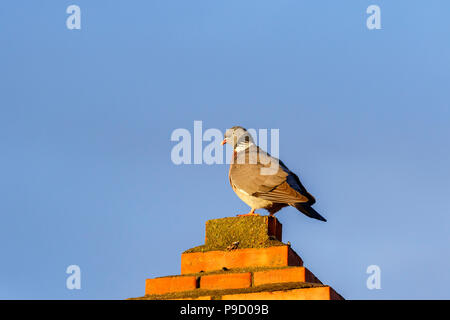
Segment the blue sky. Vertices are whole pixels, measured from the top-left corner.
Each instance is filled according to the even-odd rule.
[[[237,1],[10,1],[0,3],[0,195],[0,299],[121,299],[143,295],[145,278],[180,273],[180,252],[204,242],[204,221],[249,211],[229,187],[227,165],[174,165],[170,159],[172,131],[180,127],[192,131],[194,119],[203,121],[204,128],[225,129],[232,126],[280,129],[280,159],[297,174],[317,200],[316,209],[329,220],[325,223],[309,219],[289,207],[276,214],[283,225],[284,235],[316,276],[348,299],[448,299],[450,282],[450,145],[450,26],[448,1],[273,1],[261,0]],[[82,290],[66,290],[66,267],[73,264],[81,266]],[[366,29],[366,9],[371,3],[381,6],[382,30]],[[66,8],[73,3],[81,6],[81,30],[66,29]],[[367,267],[374,264],[381,268],[381,290],[366,289]]]

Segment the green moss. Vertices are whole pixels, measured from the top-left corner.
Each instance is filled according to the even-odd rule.
[[[247,293],[251,293],[267,291],[280,291],[297,289],[304,288],[318,287],[322,287],[325,285],[303,282],[292,282],[288,283],[281,283],[262,285],[253,287],[238,289],[209,290],[201,289],[197,289],[190,291],[179,292],[171,293],[160,295],[147,295],[143,297],[135,298],[131,298],[128,300],[154,300],[177,299],[197,298],[203,296],[212,296],[214,300],[219,300],[223,295],[234,294]]]
[[[206,241],[204,245],[199,246],[186,250],[185,253],[210,251],[217,250],[226,250],[231,245],[236,242],[239,242],[238,249],[247,248],[260,248],[284,245],[282,242],[268,235],[268,216],[246,216],[242,217],[231,217],[206,221]]]

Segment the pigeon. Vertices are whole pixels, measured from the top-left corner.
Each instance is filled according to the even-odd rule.
[[[234,126],[226,131],[221,145],[230,144],[233,148],[233,159],[230,165],[229,174],[229,180],[233,190],[241,200],[251,207],[251,212],[237,216],[259,215],[254,210],[261,209],[266,209],[271,217],[282,208],[289,206],[295,207],[299,211],[311,218],[323,221],[327,220],[311,207],[316,201],[314,197],[307,191],[296,174],[289,170],[284,163],[258,147],[247,130],[239,126]]]

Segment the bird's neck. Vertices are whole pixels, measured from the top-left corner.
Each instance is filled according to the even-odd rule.
[[[256,145],[252,142],[247,141],[243,141],[238,143],[235,149],[235,152],[240,152],[245,150],[251,147],[255,146]]]

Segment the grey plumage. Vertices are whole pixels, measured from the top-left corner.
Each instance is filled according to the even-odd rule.
[[[287,206],[292,206],[309,217],[323,221],[327,221],[311,207],[315,203],[315,199],[306,189],[302,184],[298,176],[288,169],[286,165],[278,159],[273,157],[269,154],[255,145],[252,138],[244,128],[240,127],[234,127],[226,131],[224,142],[231,144],[234,150],[233,161],[230,166],[229,175],[230,184],[237,195],[252,208],[250,214],[254,214],[254,210],[263,208],[267,210],[272,214]],[[269,170],[269,168],[275,168],[271,174],[261,174],[265,170]]]

